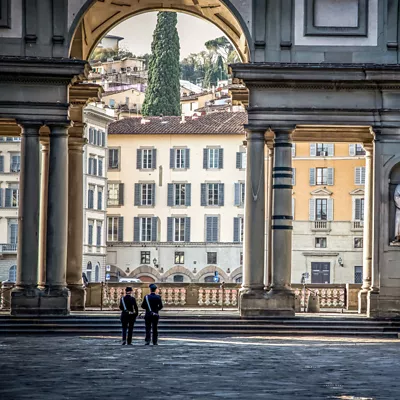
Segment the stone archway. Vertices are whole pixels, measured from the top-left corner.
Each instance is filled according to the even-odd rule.
[[[165,280],[171,276],[171,275],[180,274],[187,276],[192,282],[196,282],[197,281],[195,275],[188,269],[182,266],[175,266],[164,273],[163,277],[163,281],[167,281]]]
[[[232,0],[215,0],[209,1],[199,0],[192,3],[185,0],[162,1],[146,0],[141,1],[133,0],[126,0],[118,3],[108,0],[104,1],[86,0],[83,5],[76,9],[72,23],[69,29],[68,42],[70,50],[70,56],[82,59],[88,59],[92,51],[100,40],[108,31],[121,22],[135,15],[151,11],[175,11],[193,15],[206,20],[220,28],[232,42],[243,62],[250,62],[253,46],[249,28],[245,22],[242,15],[233,4]]]
[[[197,274],[197,281],[201,283],[201,279],[206,277],[207,275],[214,274],[215,271],[217,271],[220,277],[220,281],[229,282],[229,278],[225,271],[224,272],[221,268],[214,266],[207,266],[199,271]]]
[[[142,265],[142,266],[135,268],[129,275],[129,277],[136,278],[140,278],[140,276],[148,276],[154,279],[155,281],[160,282],[161,280],[161,274],[155,269],[147,265]]]
[[[233,270],[230,274],[230,276],[232,283],[236,283],[236,279],[243,276],[243,267],[241,266]]]

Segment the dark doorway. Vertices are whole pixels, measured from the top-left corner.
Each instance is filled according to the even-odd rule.
[[[330,263],[328,262],[312,262],[311,265],[312,272],[311,279],[311,283],[320,284],[329,284],[330,282]]]

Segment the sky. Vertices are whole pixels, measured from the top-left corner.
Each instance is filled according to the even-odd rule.
[[[140,55],[151,52],[151,45],[153,33],[156,26],[157,16],[156,11],[135,16],[123,22],[111,30],[109,34],[120,36],[126,38],[120,42],[120,47],[127,49],[136,55]],[[177,27],[181,45],[180,58],[182,59],[186,57],[191,53],[197,53],[205,49],[204,42],[224,35],[222,31],[210,22],[187,14],[178,13],[178,22]]]

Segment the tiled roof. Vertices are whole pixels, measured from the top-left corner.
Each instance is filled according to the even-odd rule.
[[[239,134],[244,135],[245,131],[243,125],[247,123],[247,114],[244,112],[218,112],[209,114],[193,119],[187,116],[184,123],[181,122],[181,117],[174,116],[172,117],[161,117],[129,118],[123,119],[110,124],[108,131],[109,134]],[[142,121],[150,121],[144,123]]]

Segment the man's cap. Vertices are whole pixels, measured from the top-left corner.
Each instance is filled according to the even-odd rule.
[[[128,292],[126,293],[131,292],[133,291],[132,287],[126,287],[125,292]]]
[[[151,291],[155,291],[157,288],[156,284],[152,283],[149,285],[149,287]]]

